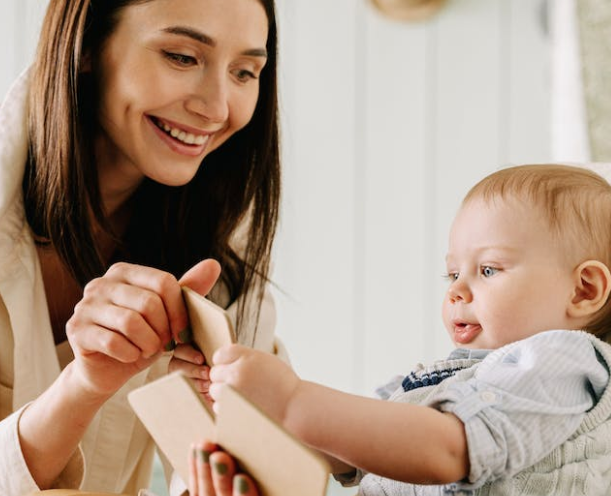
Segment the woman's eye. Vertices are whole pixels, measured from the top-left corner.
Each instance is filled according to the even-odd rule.
[[[490,277],[496,274],[499,270],[499,269],[493,267],[487,266],[483,266],[481,270],[482,275],[485,277]]]
[[[253,72],[243,69],[242,69],[235,71],[235,75],[239,82],[246,82],[253,79],[257,79],[257,77]]]
[[[181,66],[189,66],[194,65],[198,62],[194,57],[178,53],[164,51],[165,57]]]
[[[455,272],[453,273],[449,273],[444,276],[444,278],[451,282],[453,282],[457,280],[459,276],[459,273]]]

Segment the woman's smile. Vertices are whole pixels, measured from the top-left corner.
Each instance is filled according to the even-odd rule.
[[[207,147],[213,133],[200,131],[195,130],[182,125],[179,126],[169,121],[156,118],[151,116],[147,116],[148,121],[151,123],[156,135],[160,138],[162,142],[170,148],[173,152],[192,157],[199,156],[205,154]]]

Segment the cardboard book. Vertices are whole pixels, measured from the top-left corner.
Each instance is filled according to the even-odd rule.
[[[131,392],[127,398],[138,417],[184,482],[188,483],[188,455],[193,442],[208,440],[216,443],[235,457],[241,469],[255,478],[262,496],[325,496],[330,472],[329,465],[322,457],[296,439],[230,386],[225,386],[217,403],[215,414],[190,380],[179,372],[175,372]],[[185,288],[184,295],[189,313],[194,342],[202,351],[208,360],[219,346],[236,341],[230,319],[222,309],[196,293]]]

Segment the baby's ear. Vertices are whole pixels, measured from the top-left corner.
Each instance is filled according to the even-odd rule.
[[[588,260],[579,265],[575,270],[575,284],[574,295],[570,303],[568,311],[569,315],[574,318],[581,318],[591,316],[601,309],[605,304],[611,290],[611,274],[608,267],[600,261],[592,260]]]

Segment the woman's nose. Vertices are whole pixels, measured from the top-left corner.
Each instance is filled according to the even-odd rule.
[[[192,95],[187,99],[186,106],[187,110],[204,118],[205,120],[216,123],[223,123],[228,120],[229,108],[229,94],[226,80],[223,75],[211,73],[207,73],[201,79]]]
[[[455,303],[462,302],[468,303],[472,301],[472,294],[468,286],[465,282],[460,279],[456,279],[450,286],[448,290],[448,297],[451,303]]]

